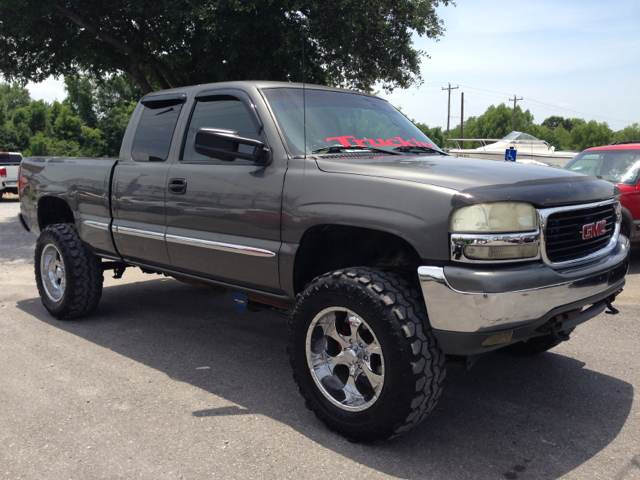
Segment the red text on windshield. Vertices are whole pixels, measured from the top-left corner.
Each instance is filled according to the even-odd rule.
[[[352,136],[341,136],[339,137],[335,137],[327,138],[326,141],[329,142],[335,140],[339,141],[342,146],[347,147],[354,146],[367,147],[371,146],[378,147],[382,146],[405,147],[425,147],[433,149],[437,148],[431,143],[419,142],[414,138],[409,140],[405,140],[400,137],[395,137],[387,140],[379,139],[363,139],[359,140]],[[355,145],[352,144],[349,139],[355,143]]]

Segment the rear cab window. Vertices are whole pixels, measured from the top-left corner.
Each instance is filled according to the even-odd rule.
[[[21,162],[22,158],[23,158],[21,154],[17,153],[0,153],[0,165],[19,165]]]
[[[135,132],[132,148],[132,160],[142,162],[164,162],[167,158],[174,133],[182,107],[186,100],[186,94],[162,95],[145,98],[142,101],[144,108]]]

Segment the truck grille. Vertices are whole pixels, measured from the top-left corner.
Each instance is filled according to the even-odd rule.
[[[545,246],[547,258],[554,263],[565,262],[585,257],[606,247],[614,233],[615,227],[615,206],[607,205],[577,210],[572,210],[551,214],[547,221],[545,232]],[[582,236],[584,225],[599,222],[606,219],[604,234],[596,237],[584,240]]]

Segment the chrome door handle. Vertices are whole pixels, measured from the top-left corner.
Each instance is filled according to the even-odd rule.
[[[185,194],[187,187],[187,182],[185,179],[175,178],[169,181],[168,189],[170,193],[178,195]]]

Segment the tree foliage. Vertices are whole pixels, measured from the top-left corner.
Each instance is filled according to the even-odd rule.
[[[527,133],[547,142],[558,150],[581,150],[597,146],[606,145],[614,141],[623,141],[640,140],[640,126],[636,123],[618,132],[613,132],[606,122],[600,123],[592,120],[588,122],[579,118],[566,118],[559,116],[550,116],[540,124],[534,124],[534,117],[529,110],[524,111],[517,105],[516,110],[515,130]],[[468,118],[464,124],[464,138],[487,138],[498,139],[502,138],[512,131],[513,109],[501,103],[498,107],[492,105],[481,116]],[[460,138],[460,125],[451,130],[449,138]],[[464,143],[464,148],[477,148],[481,143],[468,141]]]
[[[70,76],[79,71],[93,72],[98,77],[118,72],[126,72],[138,83],[143,92],[187,85],[241,79],[302,81],[304,62],[306,82],[351,87],[368,91],[378,81],[388,90],[420,82],[420,59],[425,53],[414,48],[412,37],[414,33],[436,40],[444,33],[443,23],[436,13],[436,6],[449,4],[451,0],[344,0],[340,1],[302,0],[157,0],[150,2],[79,0],[0,0],[0,70],[9,79],[41,81],[49,76]],[[76,85],[81,99],[83,85]]]
[[[414,121],[415,125],[440,148],[444,148],[446,141],[446,132],[441,129],[443,128],[438,126],[433,128],[428,127],[426,124]]]
[[[100,78],[90,75],[75,75],[65,78],[66,98],[61,102],[55,101],[49,104],[41,100],[31,100],[29,92],[18,84],[0,83],[0,151],[19,151],[24,155],[63,156],[117,156],[125,130],[138,100],[142,94],[141,89],[125,75],[116,75]],[[525,132],[548,142],[559,150],[580,150],[613,142],[640,140],[640,124],[636,123],[614,133],[607,124],[572,118],[568,124],[563,117],[556,117],[539,125],[534,123],[534,117],[529,111],[516,107],[516,130]],[[484,114],[467,119],[464,128],[465,138],[502,138],[511,131],[513,110],[505,105],[489,106]],[[439,126],[431,127],[415,122],[416,126],[441,148],[445,147],[447,133]],[[460,138],[460,125],[450,131],[450,138]],[[463,147],[472,149],[480,144],[467,141]],[[564,124],[571,126],[571,132],[565,128]]]
[[[51,104],[41,101],[32,101],[27,90],[17,84],[0,83],[0,151],[20,151],[23,155],[62,156],[118,156],[121,141],[130,117],[136,105],[136,100],[142,95],[139,87],[121,76],[113,76],[99,80],[86,76],[75,75],[65,78],[66,98],[62,103],[56,101]]]
[[[626,127],[622,130],[616,133],[615,141],[620,142],[636,142],[640,143],[640,123],[635,123]]]

